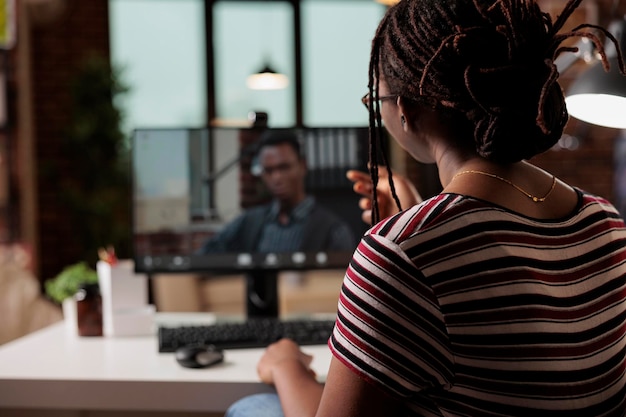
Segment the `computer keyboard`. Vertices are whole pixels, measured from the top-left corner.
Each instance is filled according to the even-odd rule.
[[[159,352],[174,352],[179,347],[199,344],[212,345],[222,349],[232,349],[265,347],[283,337],[289,338],[302,345],[326,344],[332,332],[335,321],[328,319],[302,319],[284,320],[273,318],[258,318],[240,322],[220,322],[213,324],[191,325],[170,327],[160,326],[158,330],[158,346]]]

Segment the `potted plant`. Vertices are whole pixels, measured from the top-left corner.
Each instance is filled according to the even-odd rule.
[[[86,262],[80,262],[64,268],[55,278],[45,281],[45,292],[52,300],[60,304],[65,300],[74,296],[82,283],[97,283],[98,279],[97,272],[92,268],[88,266]]]
[[[82,284],[89,284],[98,283],[98,276],[96,270],[92,268],[85,262],[80,262],[66,267],[55,277],[45,282],[45,292],[49,298],[62,306],[65,321],[68,323],[68,327],[75,331],[76,317],[76,303],[73,297],[76,293]]]

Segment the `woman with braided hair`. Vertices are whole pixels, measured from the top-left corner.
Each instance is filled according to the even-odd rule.
[[[357,192],[372,195],[371,216],[374,225],[363,237],[346,272],[339,300],[337,322],[329,344],[333,357],[324,386],[317,383],[309,368],[311,358],[288,339],[269,346],[257,367],[261,380],[275,387],[278,394],[244,398],[230,408],[228,416],[469,416],[626,416],[626,227],[615,208],[606,200],[564,182],[527,161],[550,148],[559,140],[568,117],[554,59],[561,53],[573,52],[561,42],[572,37],[589,37],[607,64],[600,35],[618,43],[609,32],[593,25],[582,25],[569,32],[559,32],[581,0],[570,0],[556,19],[541,11],[534,0],[402,0],[387,11],[373,38],[368,93],[363,100],[370,114],[371,182],[351,173]],[[417,161],[437,164],[443,191],[436,196],[391,212],[377,202],[390,196],[381,194],[378,181],[386,176],[395,194],[391,173],[378,170],[383,125],[392,137]]]

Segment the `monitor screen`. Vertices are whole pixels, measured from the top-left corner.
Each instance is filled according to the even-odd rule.
[[[366,169],[368,147],[366,127],[292,128],[244,128],[213,127],[209,128],[137,128],[132,136],[133,214],[133,256],[137,272],[150,273],[184,272],[215,273],[248,273],[251,286],[259,280],[264,287],[277,271],[346,268],[359,239],[369,226],[362,221],[357,196],[345,175],[348,169]]]

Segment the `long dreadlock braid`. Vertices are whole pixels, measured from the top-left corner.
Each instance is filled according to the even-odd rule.
[[[594,43],[606,70],[609,65],[602,41],[595,30],[599,31],[615,44],[621,73],[626,73],[617,40],[605,29],[596,25],[583,24],[568,32],[558,33],[582,0],[570,0],[553,23],[549,14],[541,11],[535,0],[403,0],[388,10],[378,27],[372,43],[369,72],[369,91],[371,97],[378,97],[381,74],[389,88],[390,94],[400,96],[411,102],[437,110],[453,129],[459,147],[473,149],[481,156],[497,163],[512,163],[528,159],[549,149],[559,140],[569,117],[554,60],[563,52],[576,52],[577,48],[560,45],[565,39],[576,37],[589,39]],[[372,218],[375,223],[379,219],[376,191],[378,180],[377,154],[381,154],[389,168],[381,141],[383,137],[379,102],[373,99],[370,108],[370,170],[374,187]],[[389,171],[393,196],[400,207]]]
[[[373,186],[372,224],[377,223],[380,219],[379,208],[377,202],[377,186],[379,178],[378,165],[378,155],[380,154],[388,173],[388,178],[393,198],[398,208],[401,210],[401,204],[396,192],[393,180],[393,176],[388,158],[385,144],[383,142],[385,137],[380,110],[380,100],[372,100],[369,113],[370,133],[370,146],[369,150],[370,170]],[[372,54],[369,67],[369,89],[370,97],[378,97],[379,67],[379,58],[378,54]],[[378,50],[379,33],[383,30],[385,19],[383,19],[374,38],[372,50]]]

